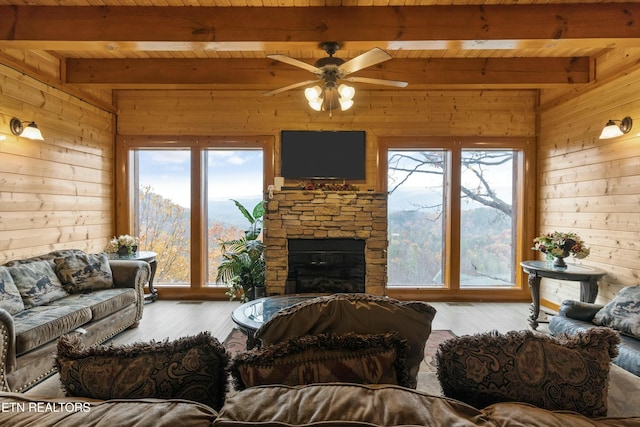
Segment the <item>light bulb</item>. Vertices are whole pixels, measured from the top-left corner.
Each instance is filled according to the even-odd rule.
[[[322,90],[319,86],[315,86],[310,88],[305,89],[305,92],[304,92],[306,99],[310,102],[316,101],[321,95],[322,94]]]
[[[342,84],[338,87],[338,91],[340,95],[345,101],[348,100],[352,99],[355,94],[355,90],[353,87],[345,85],[346,84]]]
[[[342,112],[343,111],[347,110],[352,107],[352,106],[354,103],[354,101],[350,99],[346,100],[347,101],[340,99],[340,104]]]
[[[323,98],[320,98],[320,97],[312,101],[309,101],[309,104],[312,109],[316,111],[321,111],[323,102]]]

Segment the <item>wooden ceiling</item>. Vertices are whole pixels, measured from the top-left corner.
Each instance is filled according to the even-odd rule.
[[[411,88],[469,87],[536,88],[588,83],[596,77],[592,59],[612,49],[640,48],[640,2],[585,0],[575,2],[558,0],[180,0],[0,0],[0,49],[48,50],[63,59],[65,80],[74,84],[110,88],[239,88],[269,90],[312,78],[310,72],[267,58],[268,54],[283,54],[312,64],[326,54],[319,45],[324,41],[338,41],[342,47],[335,55],[345,59],[352,58],[374,47],[379,47],[390,53],[394,59],[357,72],[356,76],[408,81]],[[386,87],[367,85],[371,88],[390,89]]]

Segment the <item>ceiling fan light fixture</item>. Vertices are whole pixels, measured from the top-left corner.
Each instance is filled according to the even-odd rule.
[[[313,87],[307,88],[304,93],[306,98],[310,103],[316,101],[321,97],[322,93],[323,92],[321,87],[319,86],[315,86]]]
[[[355,89],[352,87],[345,84],[340,84],[338,88],[338,91],[340,95],[342,100],[346,101],[350,100],[354,97],[355,93]]]
[[[322,109],[324,99],[322,97],[318,97],[318,98],[312,101],[309,101],[309,104],[312,109],[316,111],[321,111]]]
[[[340,104],[342,112],[343,111],[345,111],[352,107],[354,103],[354,101],[349,99],[350,100],[344,100],[340,99]]]

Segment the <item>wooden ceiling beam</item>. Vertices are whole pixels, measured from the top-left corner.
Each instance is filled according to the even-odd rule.
[[[276,89],[299,81],[314,80],[313,74],[280,62],[268,59],[68,59],[66,63],[67,83],[101,85],[120,88],[139,88],[171,85],[177,87],[200,86],[257,89]],[[361,77],[408,81],[410,88],[430,87],[434,85],[483,86],[499,85],[503,87],[536,87],[589,83],[591,75],[590,59],[585,57],[573,58],[484,58],[394,59],[352,74]],[[382,86],[362,85],[371,88]]]
[[[359,43],[369,46],[371,42],[385,49],[410,49],[420,46],[432,49],[518,49],[523,47],[553,45],[564,42],[577,41],[591,47],[610,47],[638,45],[640,38],[640,3],[454,6],[334,7],[124,7],[0,6],[0,48],[76,50],[235,50],[274,51],[291,48],[291,43],[316,49],[320,41],[340,41],[348,49],[356,49]]]

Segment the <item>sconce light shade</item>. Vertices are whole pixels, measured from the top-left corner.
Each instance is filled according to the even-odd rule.
[[[36,140],[44,140],[41,132],[35,122],[28,122],[27,126],[23,126],[23,123],[27,123],[27,122],[23,122],[16,118],[12,118],[10,122],[10,128],[12,133],[17,136],[21,136],[29,139]]]
[[[630,132],[632,125],[632,119],[628,116],[620,120],[609,120],[603,129],[598,139],[608,139],[618,137]],[[620,125],[616,124],[616,122],[620,122]]]

